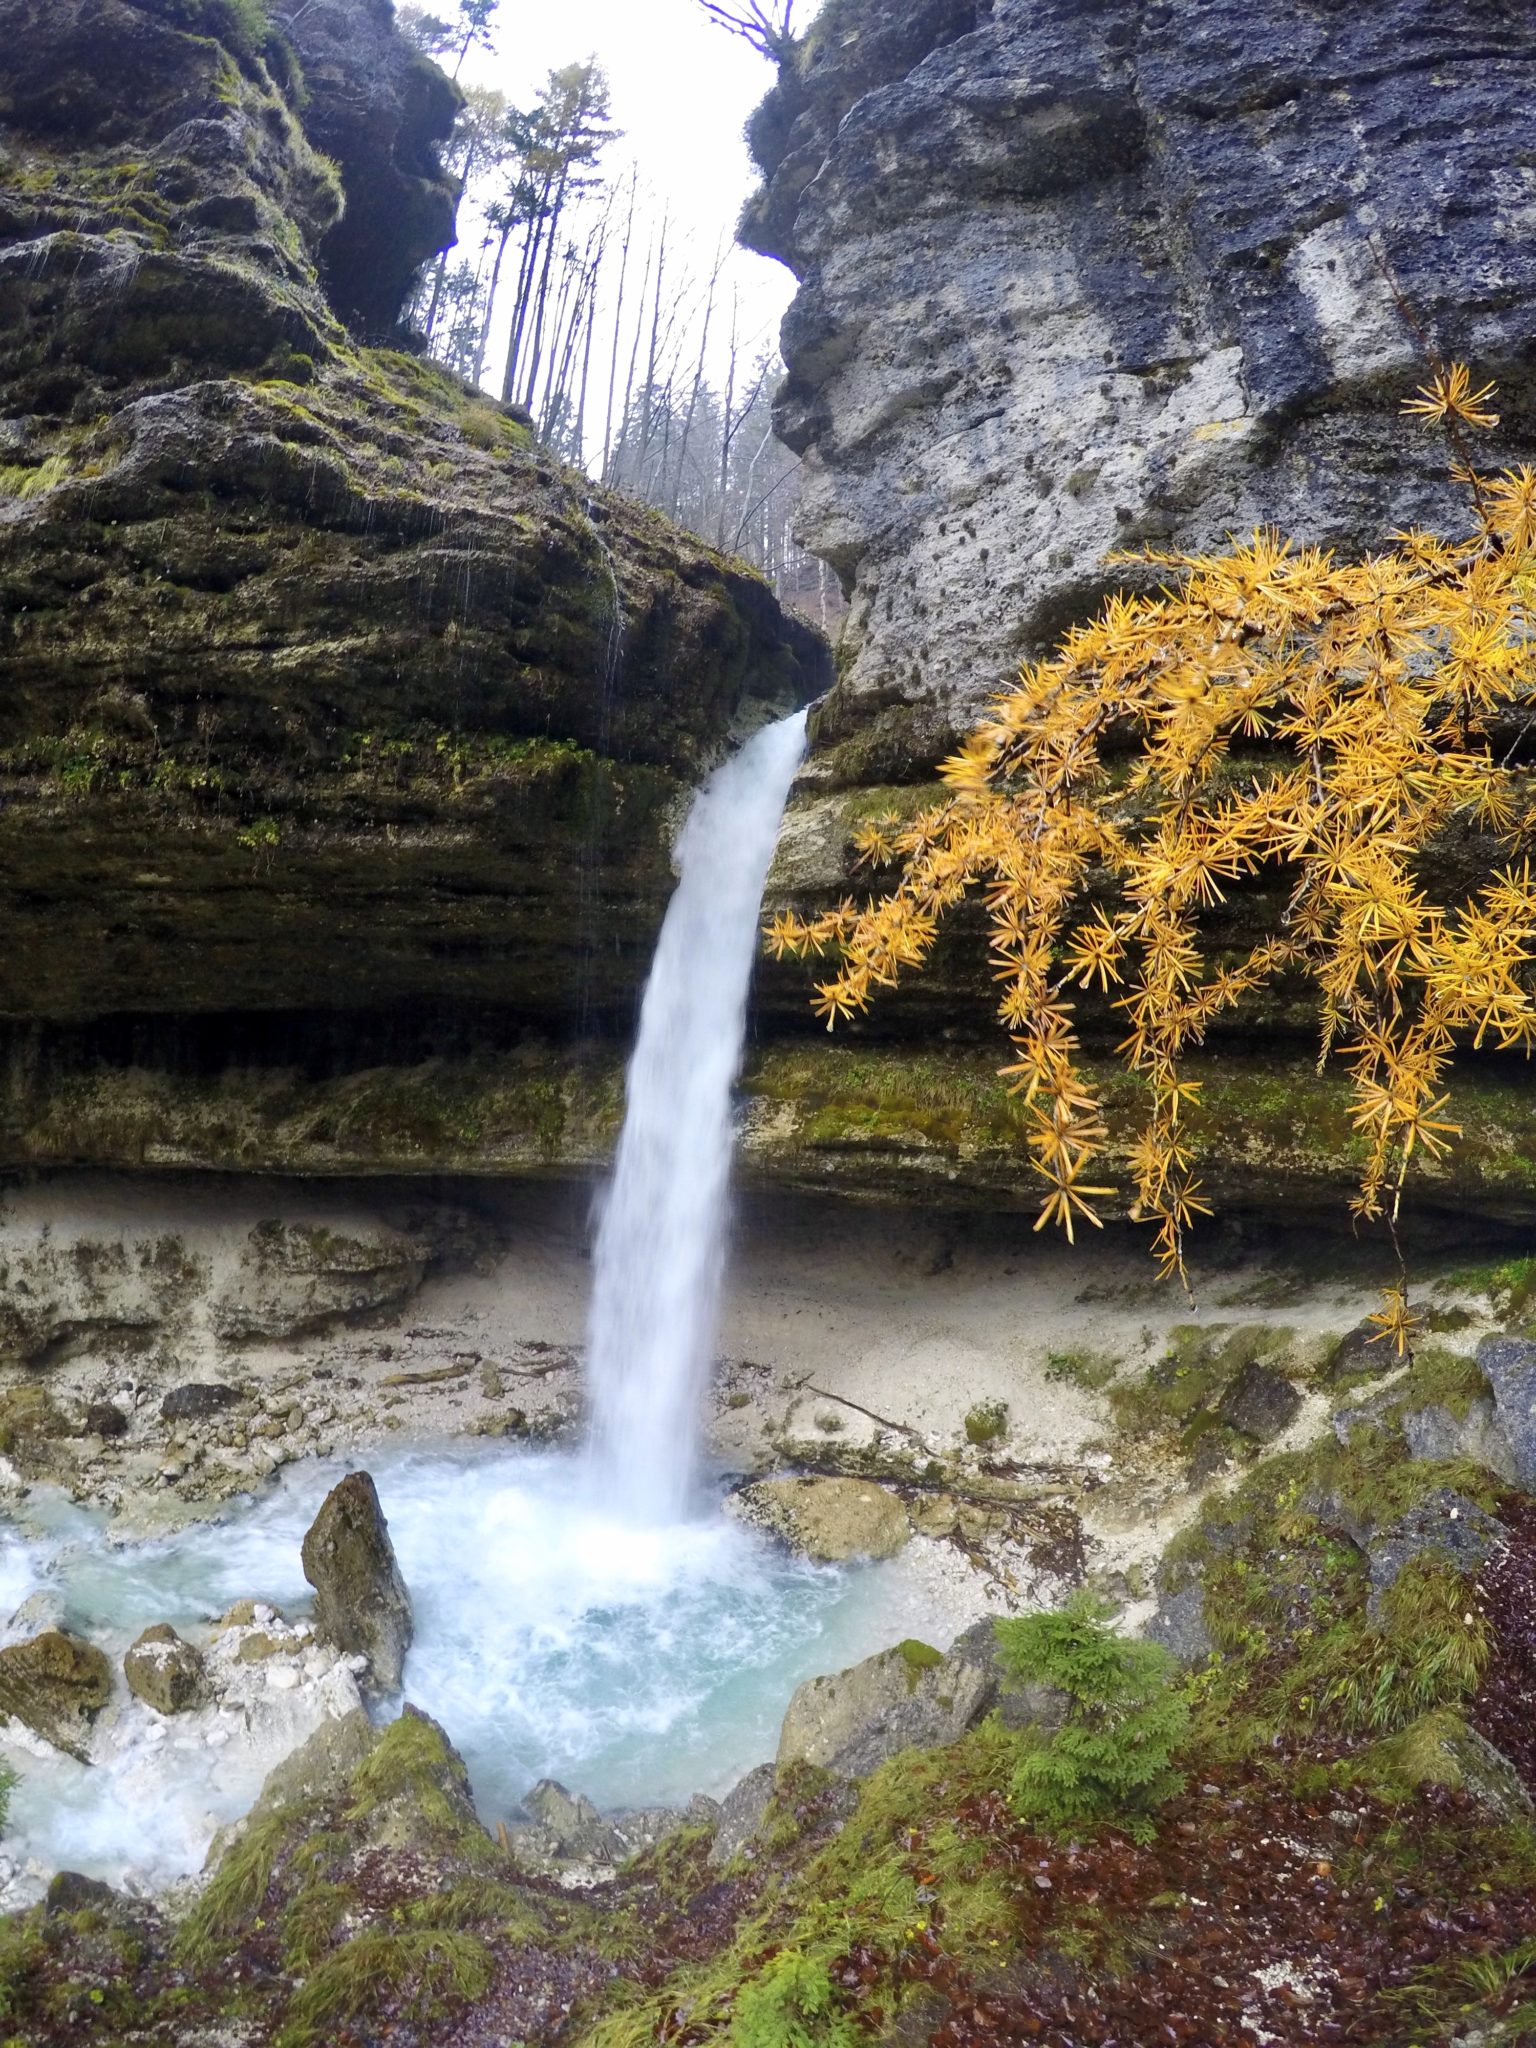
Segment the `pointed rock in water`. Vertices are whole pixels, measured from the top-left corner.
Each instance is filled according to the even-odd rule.
[[[903,1548],[912,1534],[906,1509],[896,1496],[874,1482],[850,1478],[818,1478],[804,1477],[755,1482],[740,1489],[726,1504],[729,1512],[780,1537],[794,1549],[817,1561],[836,1562],[861,1556],[884,1560]]]
[[[413,1614],[372,1478],[361,1472],[348,1475],[328,1495],[301,1546],[304,1575],[316,1592],[315,1619],[318,1632],[342,1650],[367,1658],[372,1688],[381,1693],[397,1692],[402,1682],[404,1659],[413,1635]]]
[[[0,1715],[18,1720],[56,1748],[82,1762],[88,1762],[91,1725],[110,1697],[112,1671],[106,1655],[97,1647],[65,1630],[51,1629],[24,1642],[0,1650]]]
[[[156,1712],[167,1716],[197,1708],[208,1698],[207,1670],[200,1650],[180,1637],[170,1625],[161,1623],[145,1629],[124,1656],[124,1674],[131,1692]]]

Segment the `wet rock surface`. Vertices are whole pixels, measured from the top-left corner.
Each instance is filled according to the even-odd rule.
[[[366,1473],[352,1473],[332,1489],[304,1540],[302,1554],[305,1577],[316,1589],[315,1616],[318,1631],[343,1651],[366,1658],[371,1688],[382,1695],[398,1691],[413,1628],[411,1607],[372,1478]]]
[[[1472,1579],[1506,1540],[1506,1532],[1497,1519],[1471,1501],[1447,1488],[1431,1490],[1410,1512],[1375,1535],[1368,1548],[1370,1584],[1369,1612],[1379,1614],[1381,1599],[1409,1562],[1424,1555],[1436,1558]]]
[[[604,1814],[583,1794],[571,1791],[557,1781],[545,1778],[524,1794],[521,1805],[529,1820],[503,1826],[499,1837],[524,1869],[553,1879],[566,1888],[580,1890],[607,1882],[626,1861],[656,1847],[684,1828],[714,1828],[722,1811],[718,1802],[699,1794],[685,1808],[641,1807]]]
[[[1536,1487],[1536,1342],[1515,1335],[1487,1337],[1477,1346],[1476,1359],[1491,1383],[1498,1424],[1507,1440],[1516,1478],[1524,1488]]]
[[[549,458],[516,417],[413,357],[366,345],[343,319],[378,339],[417,260],[448,238],[452,200],[434,151],[457,97],[375,0],[321,0],[289,12],[298,68],[249,32],[255,9],[130,0],[2,0],[0,386],[5,399],[0,756],[1,832],[13,944],[2,1046],[51,1049],[0,1120],[0,1158],[228,1164],[318,1147],[332,1170],[383,1155],[407,1166],[444,1155],[467,1122],[432,1105],[434,1059],[464,1060],[453,1093],[524,1033],[557,1033],[582,1005],[629,1014],[671,884],[672,806],[744,722],[811,697],[830,677],[828,652],[753,575]],[[532,1160],[553,1146],[547,1102],[511,1119]],[[244,1108],[192,1112],[208,1080],[239,1073]],[[120,1120],[89,1099],[99,1086],[127,1090],[140,1108]],[[585,945],[571,938],[586,903],[601,927]]]
[[[87,1762],[91,1725],[111,1697],[111,1666],[100,1648],[64,1629],[49,1629],[29,1640],[0,1649],[0,1714],[17,1720],[60,1751]]]
[[[169,1422],[203,1421],[239,1404],[241,1396],[237,1388],[221,1383],[207,1383],[193,1382],[173,1389],[162,1398],[160,1410],[162,1420]],[[122,1434],[121,1429],[103,1434]]]
[[[1283,1433],[1295,1419],[1301,1408],[1301,1396],[1295,1385],[1281,1374],[1257,1361],[1246,1364],[1223,1394],[1216,1410],[1221,1420],[1232,1429],[1257,1442],[1266,1443]]]
[[[895,1555],[911,1537],[911,1523],[901,1501],[877,1483],[850,1478],[805,1477],[754,1482],[731,1496],[728,1507],[733,1514],[780,1537],[793,1548],[818,1561],[837,1562],[856,1557],[885,1558]]]
[[[843,1672],[809,1680],[796,1691],[784,1716],[776,1760],[779,1767],[804,1762],[844,1776],[862,1776],[902,1750],[953,1741],[999,1703],[1004,1681],[989,1623],[978,1624],[946,1655],[913,1640],[880,1653]],[[1009,1725],[1051,1725],[1060,1717],[1061,1699],[1045,1687],[1010,1688],[1006,1695]]]
[[[750,1847],[762,1827],[774,1793],[777,1769],[775,1763],[765,1763],[746,1774],[725,1796],[720,1805],[714,1838],[709,1853],[709,1865],[715,1869],[724,1868]]]
[[[207,1672],[202,1653],[167,1624],[153,1624],[141,1633],[124,1657],[124,1674],[130,1691],[159,1714],[168,1715],[189,1711],[202,1704],[208,1696]]]

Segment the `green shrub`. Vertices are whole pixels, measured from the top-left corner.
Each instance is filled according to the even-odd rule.
[[[1067,1719],[1053,1737],[1027,1739],[1010,1784],[1014,1808],[1027,1823],[1053,1833],[1069,1833],[1107,1824],[1119,1826],[1139,1842],[1152,1838],[1154,1809],[1181,1787],[1183,1778],[1169,1763],[1189,1724],[1189,1702],[1172,1684],[1176,1660],[1157,1644],[1120,1636],[1108,1624],[1110,1604],[1085,1590],[1073,1596],[1060,1610],[995,1622],[1004,1667],[1019,1680],[1047,1683],[1068,1695]]]
[[[742,2048],[855,2048],[864,2038],[848,2017],[824,1964],[796,1949],[785,1948],[741,1988],[736,2000],[728,2039]]]

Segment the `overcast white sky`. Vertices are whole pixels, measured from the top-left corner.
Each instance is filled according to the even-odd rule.
[[[756,180],[742,135],[748,115],[774,83],[774,68],[742,41],[711,24],[692,0],[502,0],[497,56],[473,59],[464,76],[502,89],[515,104],[528,104],[551,68],[596,55],[610,78],[614,121],[626,138],[610,153],[613,166],[637,158],[652,193],[692,236],[694,269],[707,272],[722,238],[729,245],[737,214]],[[793,279],[780,265],[738,249],[726,274],[740,296],[743,341],[758,336],[776,343],[778,323],[793,291]],[[812,18],[821,0],[799,0],[797,27]]]

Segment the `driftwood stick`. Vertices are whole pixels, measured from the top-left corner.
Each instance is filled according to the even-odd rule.
[[[921,1434],[910,1426],[878,1414],[850,1398],[829,1392],[806,1380],[800,1383],[800,1390],[820,1398],[832,1401],[858,1412],[879,1426],[896,1432],[926,1451],[929,1447]]]

